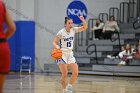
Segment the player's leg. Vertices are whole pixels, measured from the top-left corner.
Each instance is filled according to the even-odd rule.
[[[10,67],[10,52],[9,48],[8,43],[0,43],[0,93],[3,93],[3,88],[5,81],[7,73],[8,74]]]
[[[67,91],[68,93],[72,93],[72,87],[76,80],[78,76],[78,67],[77,63],[70,63],[72,64],[68,64],[68,66],[70,69],[72,73],[69,84],[67,86]]]
[[[73,85],[76,80],[78,76],[78,67],[77,63],[70,63],[72,64],[68,64],[68,66],[70,69],[72,73],[70,80],[70,83],[69,84]]]
[[[3,93],[3,88],[5,80],[6,75],[0,74],[0,93]]]
[[[72,55],[74,55],[72,51],[70,54],[69,52],[68,65],[68,69],[69,67],[72,73],[70,80],[70,83],[69,84],[73,85],[76,80],[78,76],[78,66],[76,62],[75,57]]]
[[[67,65],[67,64],[60,63],[59,66],[59,67],[61,74],[61,84],[63,89],[63,93],[65,93],[66,89],[66,84],[67,86],[66,81],[68,72]]]

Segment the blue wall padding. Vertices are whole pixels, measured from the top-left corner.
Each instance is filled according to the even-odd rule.
[[[35,59],[34,61],[35,57],[35,22],[31,21],[17,21],[15,22],[16,24],[16,31],[14,35],[13,37],[12,35],[12,39],[11,37],[8,42],[9,42],[10,46],[11,56],[11,63],[10,70],[13,71],[19,71],[20,67],[20,62],[21,56],[30,56],[32,59],[32,71],[34,71],[35,63]]]

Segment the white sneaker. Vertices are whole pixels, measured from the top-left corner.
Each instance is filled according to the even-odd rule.
[[[107,58],[111,58],[111,55],[107,55]]]
[[[98,38],[94,38],[94,40],[100,40]]]
[[[117,59],[120,57],[118,56],[114,57]]]
[[[107,55],[107,58],[111,59],[115,59],[115,57],[110,55]]]
[[[125,65],[127,63],[124,61],[122,61],[118,64],[121,65]]]
[[[67,93],[72,93],[72,86],[68,84],[67,87]]]

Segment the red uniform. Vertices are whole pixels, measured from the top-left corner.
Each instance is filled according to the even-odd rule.
[[[10,66],[10,51],[8,43],[7,43],[5,34],[3,29],[3,25],[5,21],[5,13],[6,13],[4,4],[3,4],[2,0],[0,0],[0,74],[7,74],[9,72]]]

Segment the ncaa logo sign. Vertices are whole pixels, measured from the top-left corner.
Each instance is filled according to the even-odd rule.
[[[84,3],[80,1],[74,1],[70,3],[67,8],[67,16],[72,19],[74,20],[72,21],[76,24],[80,24],[81,23],[81,19],[80,21],[79,16],[83,16],[86,20],[87,14],[87,9]]]

